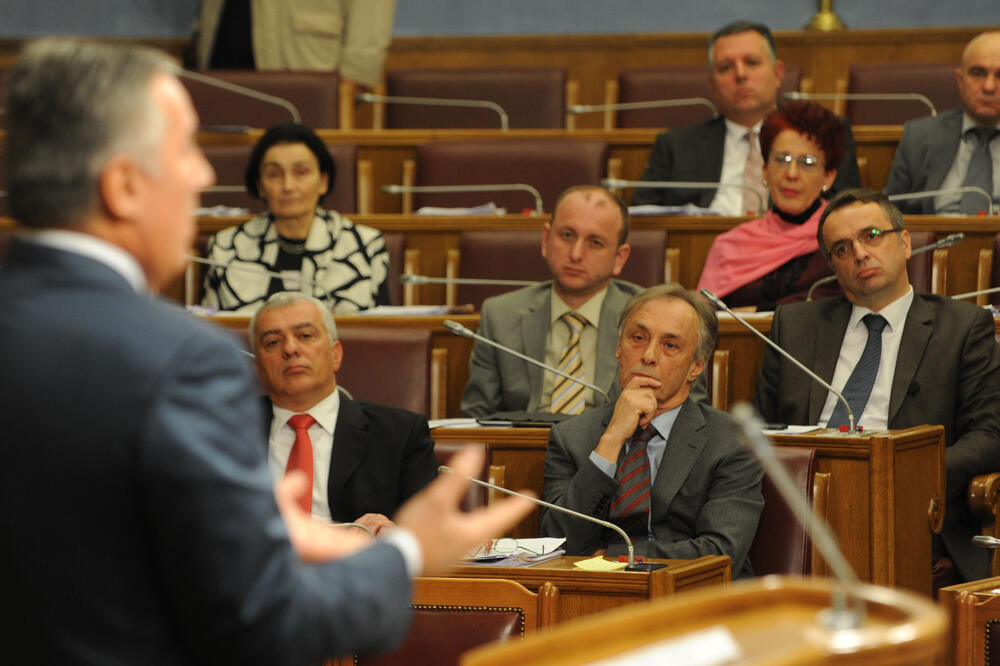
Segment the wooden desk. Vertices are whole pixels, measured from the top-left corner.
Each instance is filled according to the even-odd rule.
[[[802,446],[817,449],[819,471],[831,474],[828,518],[845,556],[861,580],[880,585],[909,589],[929,596],[931,591],[930,541],[932,532],[940,531],[944,508],[944,432],[942,426],[922,426],[899,431],[875,433],[859,437],[845,437],[826,431],[801,435],[778,435],[771,438],[776,446]],[[542,496],[544,483],[544,458],[548,437],[548,429],[514,428],[440,429],[431,432],[435,441],[484,443],[489,447],[491,463],[506,466],[506,487],[513,489],[530,489]],[[538,536],[538,514],[534,513],[517,526],[511,534],[517,537]],[[813,564],[813,571],[826,571],[820,561]]]
[[[536,592],[542,583],[551,582],[559,588],[560,606],[560,622],[632,603],[654,599],[693,589],[730,583],[731,577],[729,556],[712,555],[690,560],[652,560],[668,563],[667,567],[651,572],[590,572],[575,568],[572,563],[586,558],[578,557],[563,557],[531,567],[460,566],[446,574],[453,577],[474,578],[501,578],[515,581]]]

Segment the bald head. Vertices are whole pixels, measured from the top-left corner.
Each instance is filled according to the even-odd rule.
[[[956,72],[956,79],[965,112],[980,126],[993,126],[1000,123],[1000,30],[980,34],[970,41],[963,52],[961,66]]]

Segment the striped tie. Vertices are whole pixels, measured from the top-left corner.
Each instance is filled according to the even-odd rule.
[[[860,418],[871,394],[880,364],[882,345],[882,332],[888,322],[880,315],[871,312],[862,319],[868,329],[868,338],[860,359],[849,377],[842,392],[855,417],[856,423]],[[843,403],[838,401],[827,425],[828,428],[836,428],[842,425],[850,425]]]
[[[582,332],[588,321],[580,314],[571,311],[564,314],[559,318],[569,327],[570,334],[563,352],[557,366],[559,370],[571,376],[581,380],[585,379],[580,343]],[[585,386],[557,374],[553,386],[551,411],[554,413],[577,414],[583,413],[585,406]]]
[[[650,508],[650,469],[648,457],[646,453],[647,443],[655,433],[655,429],[648,427],[636,429],[627,451],[617,469],[615,479],[620,485],[609,511],[609,519],[623,529],[634,540],[647,536],[648,530],[648,519]]]

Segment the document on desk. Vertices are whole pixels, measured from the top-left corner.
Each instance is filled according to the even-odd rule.
[[[557,558],[565,554],[565,550],[561,548],[566,538],[535,538],[515,539],[507,538],[489,540],[468,556],[466,564],[489,566],[518,567],[527,567]]]

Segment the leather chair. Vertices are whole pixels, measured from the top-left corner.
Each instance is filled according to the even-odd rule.
[[[433,349],[430,330],[406,329],[388,329],[377,326],[377,320],[373,319],[371,327],[338,327],[338,336],[344,348],[343,364],[337,374],[337,382],[351,393],[354,398],[402,408],[427,415],[431,418],[444,418],[447,402],[446,387],[447,349]]]
[[[536,139],[498,141],[430,142],[418,146],[416,151],[415,180],[403,184],[420,186],[441,185],[510,184],[519,183],[531,185],[539,191],[545,205],[551,210],[561,192],[571,186],[581,184],[598,184],[607,172],[608,147],[605,142],[568,139],[537,140]],[[476,206],[491,201],[513,213],[535,209],[535,201],[531,193],[519,191],[439,194],[415,193],[410,197],[404,196],[403,213],[409,213],[422,206],[462,207]]]
[[[507,279],[542,281],[551,279],[551,274],[541,254],[541,232],[534,230],[512,230],[508,231],[461,231],[459,249],[448,252],[446,269],[448,277]],[[632,247],[630,256],[619,278],[646,287],[665,282],[667,271],[667,234],[665,230],[644,229],[630,231],[629,242]],[[446,303],[451,305],[472,303],[479,311],[484,299],[519,287],[464,285],[449,285],[446,291]]]
[[[201,70],[194,73],[212,77],[289,101],[298,109],[303,124],[313,128],[333,129],[339,127],[340,102],[338,73],[329,71],[243,70]],[[288,110],[271,102],[266,102],[182,76],[181,80],[190,93],[202,127],[223,126],[246,126],[254,128],[266,128],[279,123],[290,122],[293,118]]]
[[[375,666],[430,664],[438,666],[457,665],[463,653],[475,647],[496,641],[519,639],[542,628],[552,626],[558,622],[558,588],[549,582],[541,583],[537,595],[515,581],[495,579],[418,578],[414,582],[412,606],[414,613],[410,630],[401,647],[389,654],[341,658],[340,665]]]
[[[913,257],[907,262],[907,270],[910,281],[916,292],[927,293],[944,294],[946,290],[947,278],[947,249],[923,253]],[[911,248],[915,249],[935,243],[938,239],[937,232],[915,231],[910,231]]]
[[[438,466],[449,465],[452,456],[471,445],[484,449],[484,458],[483,465],[476,477],[479,480],[488,482],[501,487],[506,487],[505,482],[506,465],[490,465],[490,445],[477,442],[463,443],[464,442],[435,441],[434,452]],[[470,511],[475,508],[485,506],[493,502],[504,494],[494,490],[470,483],[466,494],[461,503],[461,508],[465,511]]]
[[[938,113],[962,106],[954,74],[960,64],[948,62],[915,63],[897,62],[881,63],[858,63],[850,65],[845,89],[837,92],[858,93],[917,93],[926,96],[934,105]],[[910,120],[930,115],[930,110],[924,103],[917,101],[864,101],[848,100],[839,113],[846,115],[853,125],[898,125]],[[838,88],[844,87],[842,79],[838,84]]]
[[[385,95],[396,96],[493,101],[508,113],[510,129],[564,128],[567,99],[566,71],[561,68],[456,68],[452,69],[407,69],[391,70],[386,73]],[[378,103],[374,113],[376,129],[406,129],[475,128],[496,129],[500,127],[499,115],[494,111],[487,109],[389,103]],[[379,123],[384,112],[384,125]]]
[[[210,144],[203,147],[207,159],[216,171],[216,186],[234,186],[242,188],[237,192],[205,192],[201,195],[202,207],[209,207],[218,205],[245,208],[255,214],[266,207],[262,201],[251,197],[244,189],[244,174],[252,147],[248,145]],[[360,202],[367,200],[369,209],[373,194],[370,172],[371,165],[357,159],[357,146],[353,144],[339,144],[326,144],[336,167],[336,177],[331,190],[323,202],[324,207],[346,214],[364,212],[359,207]],[[367,169],[368,177],[362,177]]]
[[[813,569],[812,545],[808,534],[778,491],[772,480],[766,474],[761,487],[765,505],[760,517],[756,535],[749,551],[749,556],[755,575],[761,576],[773,574],[816,575],[821,573]],[[793,447],[776,447],[778,458],[790,475],[796,488],[812,505],[814,513],[825,518],[830,475],[817,473],[817,462],[814,449]]]
[[[624,68],[619,71],[617,81],[606,81],[605,103],[609,104],[696,97],[703,97],[714,102],[712,90],[708,82],[709,72],[705,66],[684,66]],[[715,115],[704,105],[642,109],[613,112],[606,115],[605,128],[668,128],[698,123]],[[786,63],[786,69],[779,94],[801,90],[800,86],[811,88],[811,81],[802,79],[800,66]]]

